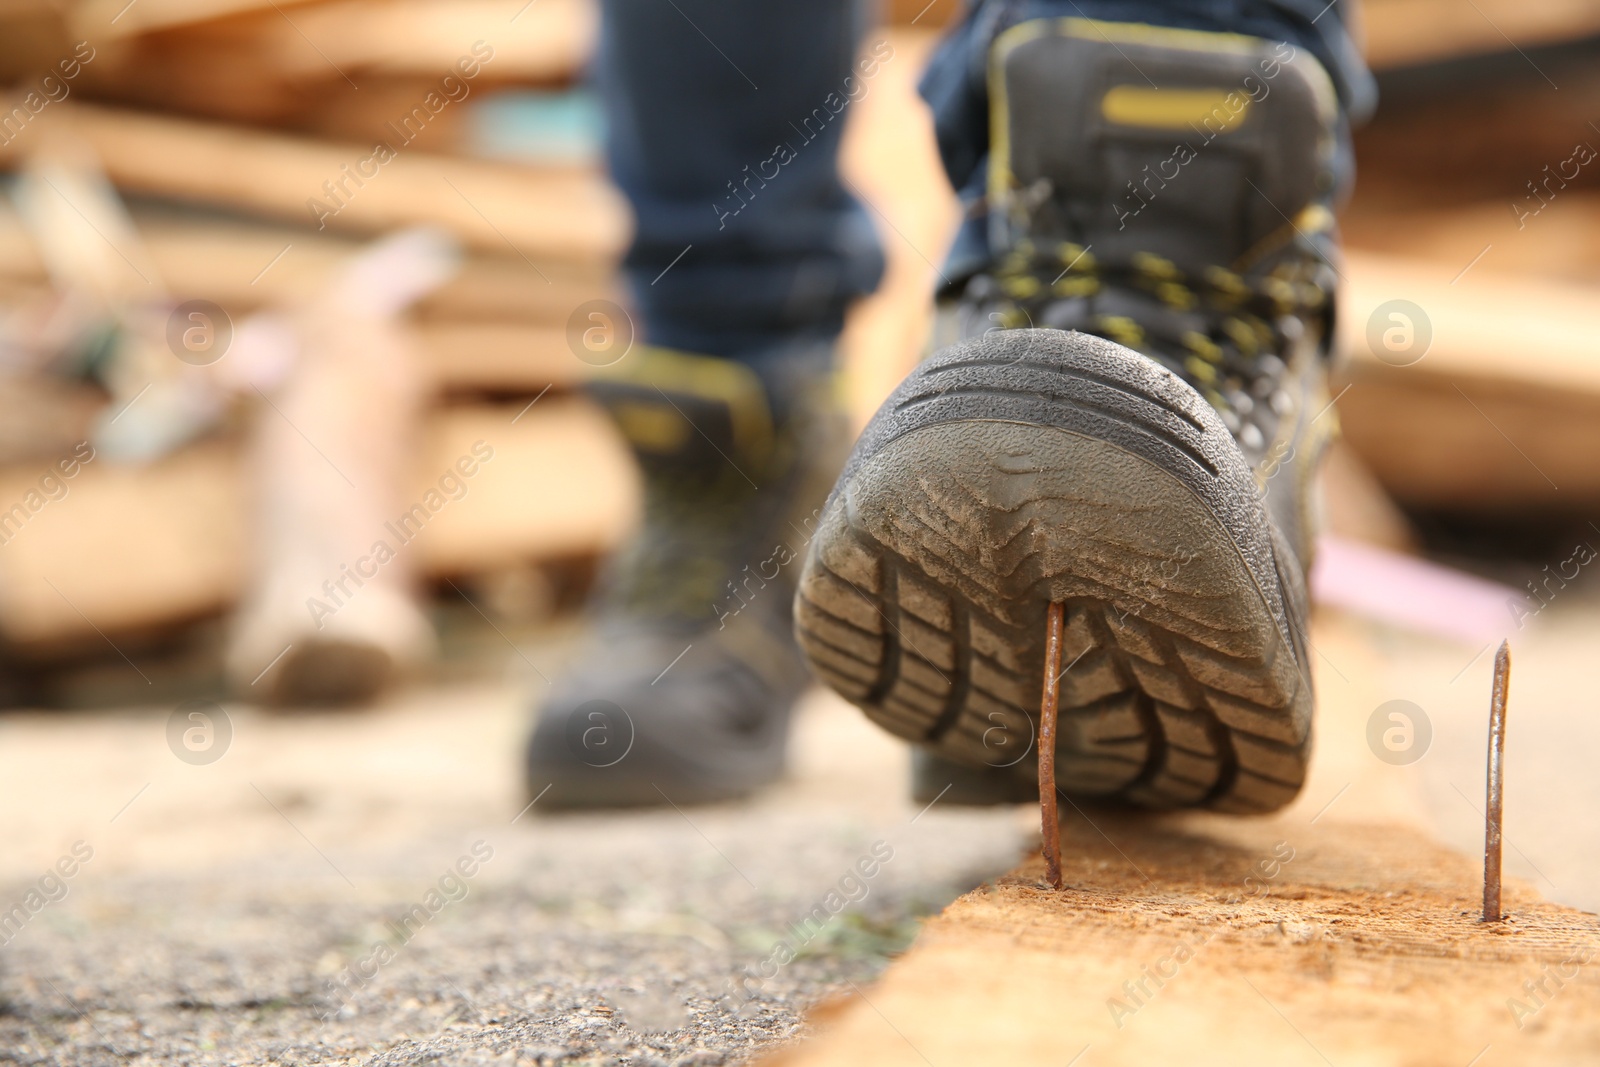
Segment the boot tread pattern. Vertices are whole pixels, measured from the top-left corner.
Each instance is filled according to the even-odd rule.
[[[1006,766],[1031,781],[1043,658],[1043,606],[1054,598],[1067,604],[1057,778],[1069,793],[1156,807],[1202,806],[1233,812],[1271,811],[1293,799],[1303,781],[1310,749],[1310,689],[1301,652],[1290,640],[1269,546],[1263,557],[1201,498],[1226,498],[1251,476],[1216,417],[1191,390],[1129,353],[1105,362],[1103,341],[1017,345],[1012,333],[959,346],[916,370],[879,414],[894,425],[869,428],[820,524],[796,597],[796,635],[817,674],[884,728],[947,759],[973,766]]]

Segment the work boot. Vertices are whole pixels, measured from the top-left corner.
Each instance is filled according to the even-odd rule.
[[[1311,554],[1310,476],[1331,424],[1324,385],[1335,275],[1330,209],[1336,104],[1324,70],[1288,46],[1246,37],[1077,20],[1024,22],[999,36],[991,52],[990,268],[964,280],[939,327],[955,343],[929,358],[898,387],[863,434],[830,499],[802,571],[796,630],[813,670],[882,726],[922,747],[914,790],[925,803],[945,788],[964,803],[1017,801],[1035,788],[1047,604],[1066,605],[1056,772],[1064,793],[1150,805],[1258,812],[1282,807],[1301,789],[1310,748],[1313,701],[1306,654],[1304,574]]]
[[[528,745],[526,772],[530,796],[550,787],[540,807],[605,807],[700,803],[742,797],[782,773],[791,707],[810,680],[792,637],[792,606],[798,566],[849,440],[834,400],[826,349],[799,343],[793,352],[769,354],[767,383],[743,363],[657,349],[636,352],[591,388],[632,445],[644,475],[644,517],[640,528],[600,580],[591,608],[595,636],[577,662],[554,686]]]

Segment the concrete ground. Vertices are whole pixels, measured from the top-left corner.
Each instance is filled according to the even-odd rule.
[[[516,769],[530,694],[544,689],[525,662],[552,673],[564,642],[531,640],[505,659],[520,669],[417,688],[368,711],[287,716],[228,706],[233,735],[223,758],[204,766],[181,761],[167,743],[171,706],[104,713],[13,713],[0,720],[0,910],[21,904],[23,921],[0,919],[0,972],[0,1063],[31,1064],[715,1064],[739,1062],[802,1033],[807,1007],[870,981],[915,935],[921,918],[1016,862],[1031,839],[1017,811],[917,810],[906,797],[906,751],[836,699],[817,693],[800,717],[792,775],[749,805],[587,816],[548,816],[527,805]],[[762,965],[839,882],[855,901],[797,946],[798,957],[762,983],[733,984]],[[882,861],[871,879],[845,879],[875,849]],[[419,903],[427,920],[402,931],[391,926]]]

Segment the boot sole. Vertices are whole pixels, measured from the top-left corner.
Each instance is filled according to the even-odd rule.
[[[1249,467],[1211,408],[1185,383],[1145,358],[1101,339],[1055,331],[1009,331],[957,346],[930,359],[907,379],[867,430],[825,511],[801,578],[796,605],[797,637],[815,672],[889,731],[956,762],[1035,781],[1034,741],[1042,677],[1045,608],[1054,599],[1067,605],[1056,773],[1066,793],[1157,807],[1202,806],[1233,812],[1265,812],[1287,804],[1302,785],[1310,749],[1311,691],[1291,612],[1296,610]]]

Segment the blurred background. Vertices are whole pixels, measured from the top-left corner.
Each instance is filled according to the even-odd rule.
[[[50,4],[6,3],[0,73],[12,86],[0,132],[8,195],[0,206],[0,497],[0,615],[6,703],[69,708],[222,694],[228,619],[296,555],[346,547],[293,545],[271,516],[347,499],[357,556],[482,439],[496,458],[444,507],[378,582],[420,591],[435,630],[543,622],[573,604],[598,557],[621,538],[634,509],[625,453],[572,389],[591,368],[568,321],[590,300],[621,300],[608,274],[629,230],[625,207],[598,171],[599,107],[581,79],[597,28],[594,5],[577,0],[516,3],[367,0],[288,4],[190,0]],[[1348,243],[1338,415],[1345,434],[1334,477],[1361,485],[1362,515],[1334,508],[1333,530],[1387,545],[1469,557],[1517,588],[1586,526],[1600,492],[1600,428],[1590,396],[1600,382],[1589,315],[1600,272],[1594,45],[1600,8],[1580,3],[1450,5],[1422,0],[1378,0],[1365,7],[1367,49],[1384,91],[1378,116],[1357,134],[1360,182],[1343,219]],[[874,208],[893,264],[883,290],[857,310],[844,343],[852,407],[862,422],[922,350],[930,282],[956,217],[912,85],[955,0],[889,6],[885,28],[897,59],[852,116],[844,167]],[[288,620],[263,619],[232,680],[259,696],[274,689],[260,673],[297,634]],[[358,586],[318,591],[359,559],[333,553],[289,605],[298,622],[312,593],[334,612]],[[318,305],[366,263],[371,310],[318,316]],[[35,484],[76,447],[95,454],[60,490]],[[409,662],[423,644],[373,633]]]
[[[713,1022],[717,983],[881,835],[909,830],[901,752],[828,696],[807,705],[795,775],[750,810],[525,821],[515,765],[526,719],[567,650],[596,561],[623,538],[638,509],[627,450],[576,389],[592,367],[581,339],[596,306],[631,330],[611,274],[630,222],[598,166],[602,114],[582,79],[598,23],[590,0],[0,0],[0,748],[0,898],[10,900],[80,838],[98,850],[70,897],[0,949],[0,1062],[119,1061],[125,1045],[167,1062],[436,1046],[471,1024],[456,1053],[555,1063],[609,1049],[606,1020],[644,972],[689,997],[691,1027],[669,1006],[662,1061],[720,1063],[794,1034],[803,1007],[882,966],[926,913],[1013,863],[1031,838],[1015,812],[934,813],[870,902],[759,1013]],[[1492,646],[1508,635],[1520,657],[1513,693],[1508,866],[1554,899],[1600,908],[1600,872],[1572,814],[1594,812],[1600,705],[1590,673],[1600,628],[1600,525],[1600,4],[1581,0],[1367,0],[1360,23],[1382,95],[1376,117],[1356,134],[1358,182],[1346,211],[1336,415],[1344,432],[1323,475],[1328,535],[1314,578],[1326,762],[1306,794],[1320,805],[1346,780],[1348,817],[1412,822],[1466,853],[1479,846],[1483,719]],[[895,53],[850,115],[843,167],[878,221],[890,266],[882,289],[855,309],[842,344],[851,407],[859,426],[923,351],[937,264],[959,217],[913,84],[957,0],[894,0],[870,35]],[[462,853],[484,825],[501,851],[477,918],[361,989],[362,1010],[313,1027],[312,1005],[381,918]],[[1416,752],[1369,746],[1369,719],[1396,700],[1424,724]],[[221,751],[209,762],[185,760],[168,726],[197,707],[210,717]],[[512,1022],[524,1029],[502,1049],[483,1034]]]

